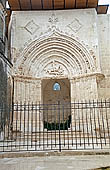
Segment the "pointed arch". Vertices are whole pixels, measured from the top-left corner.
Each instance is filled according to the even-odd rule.
[[[60,91],[61,89],[61,87],[59,83],[55,82],[53,85],[53,90],[56,91]]]
[[[96,66],[94,58],[91,54],[89,50],[79,41],[74,38],[68,36],[57,32],[55,32],[43,37],[33,42],[25,49],[24,50],[21,56],[17,61],[18,65],[18,69],[17,67],[19,73],[25,75],[30,75],[36,77],[56,76],[70,76],[82,74],[95,72],[96,70]]]

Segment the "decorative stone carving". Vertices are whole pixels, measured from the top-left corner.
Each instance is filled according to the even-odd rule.
[[[96,71],[96,64],[93,57],[88,49],[79,41],[73,37],[70,37],[64,34],[62,34],[55,30],[54,32],[52,31],[46,36],[42,37],[42,38],[31,43],[22,53],[20,58],[16,61],[17,63],[18,68],[23,68],[22,70],[20,69],[19,71],[21,75],[26,75],[38,77],[43,77],[48,76],[50,77],[54,75],[54,76],[65,75],[70,77],[79,75],[88,74]]]
[[[66,26],[68,27],[74,32],[76,33],[81,29],[82,25],[79,20],[75,18],[69,25]]]
[[[50,22],[52,26],[55,26],[58,21],[58,19],[55,15],[54,12],[49,19],[48,22]]]
[[[49,19],[48,21],[50,24],[49,26],[49,30],[55,31],[57,28],[56,29],[56,24],[58,23],[58,19],[55,15],[54,12]]]
[[[44,70],[46,74],[53,75],[63,75],[64,74],[64,70],[61,65],[57,64],[54,60],[51,64],[52,65],[48,68],[45,68]]]
[[[33,35],[39,28],[40,27],[36,24],[35,23],[32,19],[30,22],[29,21],[25,27],[24,27],[29,33]]]

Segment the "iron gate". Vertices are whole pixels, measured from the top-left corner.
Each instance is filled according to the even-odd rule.
[[[110,101],[100,101],[78,102],[62,104],[60,103],[56,104],[24,103],[18,103],[14,104],[11,108],[7,109],[2,105],[0,108],[0,120],[2,120],[0,124],[0,135],[1,133],[0,142],[0,152],[19,151],[31,151],[60,150],[58,151],[65,150],[69,150],[102,149],[106,149],[110,148]],[[7,117],[4,117],[5,112],[9,112]]]

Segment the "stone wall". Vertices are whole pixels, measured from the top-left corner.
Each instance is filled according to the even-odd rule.
[[[39,102],[41,101],[41,80],[39,79],[34,78],[30,77],[15,76],[14,79],[14,100],[15,104],[17,102],[21,102],[23,103],[28,102],[26,103],[31,102],[29,103],[36,102],[34,103]]]
[[[98,15],[98,30],[99,46],[100,48],[99,49],[101,65],[101,70],[102,72],[105,76],[105,78],[101,81],[100,82],[98,85],[99,98],[110,98],[110,15]]]
[[[1,58],[0,60],[0,104],[3,103],[5,103],[6,105],[7,101],[7,96],[6,98],[7,94],[7,67],[5,63],[4,65],[4,62]]]
[[[78,10],[54,11],[14,11],[12,14],[12,18],[10,23],[11,45],[11,53],[13,65],[13,75],[15,77],[15,82],[14,101],[19,101],[17,102],[28,100],[33,102],[37,100],[43,101],[42,98],[43,94],[42,89],[42,79],[68,79],[70,83],[71,101],[75,100],[94,99],[102,98],[103,96],[107,99],[110,95],[108,92],[107,94],[106,86],[109,88],[109,83],[105,84],[104,82],[109,82],[109,58],[110,53],[109,48],[109,37],[108,39],[110,33],[109,28],[109,16],[103,15],[98,16],[95,9],[76,9]],[[38,87],[36,86],[37,80],[41,81],[40,84],[39,90],[37,93]],[[17,82],[17,86],[16,84],[16,77],[21,77]],[[32,82],[24,84],[24,80]]]
[[[71,82],[71,102],[78,101],[78,100],[80,101],[87,100],[87,101],[89,100],[98,99],[98,95],[97,82],[97,77],[98,77],[100,76],[95,74],[93,75],[86,76],[84,77],[74,78]]]
[[[7,116],[8,118],[9,112],[9,108],[8,110],[10,103],[11,105],[11,86],[12,82],[11,73],[11,67],[12,67],[11,63],[8,59],[8,55],[6,47],[7,47],[7,38],[5,36],[5,21],[6,13],[5,6],[4,6],[6,1],[3,1],[4,4],[3,5],[0,1],[0,21],[3,21],[1,22],[0,23],[0,131],[4,130],[3,129],[3,126],[6,121]],[[0,137],[1,139],[1,135]]]

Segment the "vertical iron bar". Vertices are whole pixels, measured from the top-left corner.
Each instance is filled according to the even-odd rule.
[[[75,127],[75,135],[76,147],[77,150],[77,135],[76,122],[76,114],[77,112],[76,113],[77,108],[79,111],[79,101],[78,104],[78,109],[77,107],[77,102],[76,104],[74,100],[74,115]]]
[[[33,146],[33,106],[34,106],[32,101],[32,107],[31,112],[32,110],[31,119],[31,149]]]
[[[26,109],[26,102],[24,102],[24,123],[23,121],[24,125],[24,139],[23,144],[25,147],[25,127],[26,129],[25,124],[25,117],[26,111],[25,113]],[[23,107],[23,106],[22,105],[22,107]]]
[[[73,147],[73,127],[72,116],[72,104],[70,102],[70,114],[71,120],[70,124],[71,128],[71,141],[72,143],[71,143]]]
[[[28,128],[27,126],[27,152],[29,148],[29,141],[30,143],[29,138],[29,128],[30,130],[29,125],[30,125],[29,118],[30,105],[29,100],[28,103],[28,109],[27,107],[28,111],[28,117],[27,122],[28,120],[27,124]]]
[[[102,120],[103,128],[103,132],[105,144],[106,146],[106,142],[105,131],[104,119],[103,114],[103,104],[104,104],[101,99],[101,110]]]
[[[11,100],[12,104],[11,110],[12,109],[11,122],[10,128],[11,134],[11,150],[12,152],[12,147],[13,143],[12,145],[13,141],[12,143],[13,137],[13,126],[14,112],[14,77],[12,75],[12,84],[13,82],[12,87],[12,102]]]
[[[8,141],[10,137],[10,106],[8,106],[7,110],[8,114],[7,118],[8,128]],[[8,147],[8,142],[7,145]]]
[[[64,147],[65,145],[65,119],[64,108],[64,104],[62,105],[63,107],[62,106],[63,116],[63,129],[64,141]]]
[[[41,121],[40,118],[40,113],[42,110],[41,106],[42,107],[40,104],[40,101],[39,103],[39,147],[40,149],[40,144],[41,140],[40,142],[41,138],[41,132],[40,121]]]
[[[93,104],[93,103],[90,102],[90,101],[89,99],[90,110],[90,123],[91,131],[92,139],[92,143],[91,143],[94,150],[94,144],[93,131],[92,119],[91,110],[91,104]],[[93,106],[92,111],[94,107],[94,104]]]
[[[5,134],[6,142],[7,140],[7,106],[8,105],[4,104],[4,116],[5,128],[5,133],[6,135]],[[7,143],[8,143],[7,141],[6,144],[5,149],[7,147]]]
[[[69,120],[68,122],[69,119],[68,110],[69,112],[68,105],[66,105],[67,118],[67,132],[68,144],[68,151],[69,149],[69,129],[68,131],[69,125]]]
[[[54,105],[54,110],[55,114],[54,115],[54,119],[55,131],[55,148],[56,146],[56,105]]]
[[[45,147],[44,141],[45,143],[44,139],[45,135],[44,128],[44,121],[45,121],[44,117],[45,109],[45,105],[43,105],[43,112],[42,110],[43,114],[42,112],[43,118],[43,152],[45,148],[44,145]]]
[[[96,143],[98,146],[97,133],[96,128],[97,130],[96,125],[96,117],[95,113],[96,109],[94,106],[93,110],[94,119],[94,123],[95,129],[94,128],[95,132],[96,139]],[[95,107],[95,103],[93,99],[93,107],[94,105]]]
[[[8,150],[8,145],[9,133],[9,110],[7,109],[9,109],[8,105],[5,105],[6,109],[6,116],[5,121],[6,119],[6,128],[5,126],[6,130],[6,134],[7,136],[6,135],[7,139],[7,148]]]
[[[14,113],[14,85],[15,87],[14,82],[14,77],[12,76],[13,85],[12,86],[12,108],[10,109],[12,109],[11,122],[11,130],[13,131],[13,125]],[[12,134],[12,139],[13,137],[13,133]]]
[[[48,146],[48,109],[49,105],[47,103],[47,148]]]
[[[84,116],[83,112],[85,103],[84,104],[82,100],[82,122],[83,132],[83,136],[84,146],[84,150],[86,148],[85,145],[85,139],[84,126]]]
[[[37,139],[37,106],[38,108],[37,103],[36,101],[36,106],[35,119],[35,151],[38,149],[36,148],[37,146],[36,147]]]
[[[58,120],[59,124],[59,152],[61,152],[61,142],[60,129],[60,102],[58,102],[58,114],[59,122]]]
[[[6,144],[8,149],[8,126],[7,122],[8,124],[8,119],[7,108],[7,104],[5,104],[5,125],[6,137],[7,143]]]
[[[102,148],[102,143],[101,130],[100,119],[99,115],[100,109],[99,111],[100,108],[98,100],[97,101],[98,114],[98,118],[99,130],[99,134],[100,138],[101,150]]]
[[[88,143],[88,147],[90,145],[89,140],[89,132],[88,119],[88,112],[87,101],[85,101],[86,103],[86,120],[87,132]]]
[[[16,116],[16,130],[14,131],[15,133],[15,140],[14,138],[15,142],[15,146],[16,148],[16,143],[18,136],[17,137],[18,134],[17,129],[18,117],[18,113],[19,105],[17,101],[17,103]]]
[[[52,149],[52,113],[53,105],[51,105],[51,151]]]
[[[11,150],[12,152],[13,139],[13,126],[14,114],[15,110],[14,109],[14,100],[13,102],[14,99],[12,97],[12,114],[11,127]],[[13,96],[13,95],[12,94],[12,96]],[[17,104],[16,103],[16,105],[17,105]]]
[[[77,105],[78,105],[77,111],[78,113],[78,119],[79,129],[79,133],[80,143],[80,147],[82,145],[82,141],[81,132],[81,117],[80,119],[81,115],[80,113],[81,113],[79,100]],[[78,138],[78,140],[79,140],[79,139]]]
[[[108,114],[107,108],[109,108],[110,111],[110,109],[107,105],[107,101],[105,99],[105,103],[106,113],[106,121],[108,134],[109,142],[109,148],[110,146],[110,132],[109,127]],[[110,100],[109,103],[110,105]]]
[[[20,135],[19,146],[19,150],[20,152],[21,140],[21,134],[22,128],[21,130],[22,125],[21,127],[22,121],[21,123],[22,113],[22,102],[20,102],[20,120],[19,124],[20,128]]]

